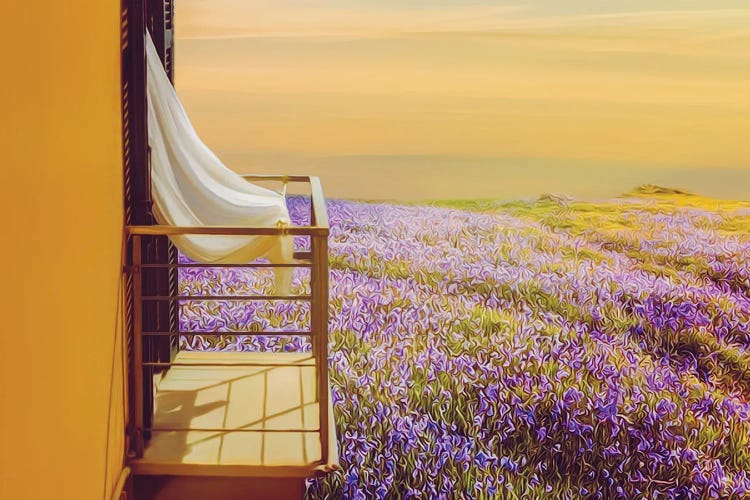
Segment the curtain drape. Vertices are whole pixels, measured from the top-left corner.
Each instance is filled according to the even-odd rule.
[[[147,32],[148,139],[151,150],[151,180],[154,215],[161,224],[180,226],[274,226],[291,224],[284,197],[278,193],[250,183],[225,166],[197,135],[175,91],[164,70],[151,38]],[[264,257],[274,263],[289,263],[293,257],[293,238],[288,236],[200,236],[171,236],[171,240],[180,251],[192,260],[204,263],[246,263]],[[276,290],[287,294],[291,285],[291,268],[276,268]]]

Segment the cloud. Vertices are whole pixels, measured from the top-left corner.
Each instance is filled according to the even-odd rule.
[[[718,25],[731,25],[739,29],[750,24],[750,8],[681,9],[661,10],[656,9],[618,12],[589,12],[580,5],[571,4],[570,12],[561,14],[544,3],[522,3],[504,4],[450,0],[431,2],[406,1],[402,2],[322,2],[318,0],[193,0],[180,6],[177,36],[182,39],[222,39],[268,37],[300,37],[323,36],[367,37],[416,33],[539,31],[578,29],[628,29],[634,27],[680,29],[710,29]],[[652,3],[656,7],[670,2]]]
[[[409,7],[387,8],[374,6],[342,7],[331,8],[324,5],[314,5],[310,2],[300,5],[290,6],[286,3],[254,5],[250,3],[243,4],[228,0],[215,1],[209,5],[200,0],[182,7],[177,35],[183,39],[218,39],[278,36],[366,36],[401,33],[488,30],[505,23],[524,9],[518,6],[478,5],[437,5],[426,7]]]

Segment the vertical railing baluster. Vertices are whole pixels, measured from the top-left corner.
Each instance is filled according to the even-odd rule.
[[[142,244],[140,236],[136,235],[132,237],[133,253],[133,264],[132,268],[133,278],[133,314],[134,380],[133,390],[135,395],[134,399],[135,435],[135,450],[137,458],[142,458],[144,453],[143,419],[144,415],[143,382],[143,367],[142,330],[143,325],[142,316]]]

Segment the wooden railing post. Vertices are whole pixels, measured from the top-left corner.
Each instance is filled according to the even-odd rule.
[[[133,253],[133,263],[132,267],[133,279],[133,349],[134,385],[133,390],[135,395],[134,400],[134,415],[135,421],[134,425],[135,437],[134,435],[136,458],[142,458],[144,453],[144,437],[143,430],[144,410],[143,387],[143,358],[142,335],[143,322],[142,317],[142,245],[141,236],[136,235],[132,237]]]
[[[314,334],[312,338],[316,351],[315,359],[316,363],[316,394],[319,407],[319,418],[322,463],[327,463],[328,457],[328,433],[329,429],[328,414],[328,325],[328,249],[327,236],[311,236],[313,269],[312,267],[311,286],[313,299],[311,305],[311,321]]]
[[[316,258],[314,247],[316,243],[314,237],[310,235],[310,255],[311,259],[310,278],[310,290],[312,298],[311,305],[311,318],[310,329],[313,334],[310,339],[312,355],[318,365],[320,361],[319,356],[321,351],[318,347],[318,340],[315,322],[315,309],[316,301],[320,299],[317,297],[315,288],[317,279],[316,273],[320,264]],[[317,222],[314,207],[314,200],[311,193],[309,212],[309,220],[310,226],[316,226]],[[319,401],[319,388],[316,382],[315,389],[315,401]]]

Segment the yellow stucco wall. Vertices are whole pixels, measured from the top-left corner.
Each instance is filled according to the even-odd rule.
[[[119,0],[43,0],[32,2],[2,2],[0,25],[0,299],[0,499],[100,499],[108,496],[122,464],[122,370],[119,354],[114,356],[117,333],[122,219],[122,175],[120,125]],[[107,439],[107,423],[111,405],[111,433]],[[114,368],[115,381],[109,381]]]

